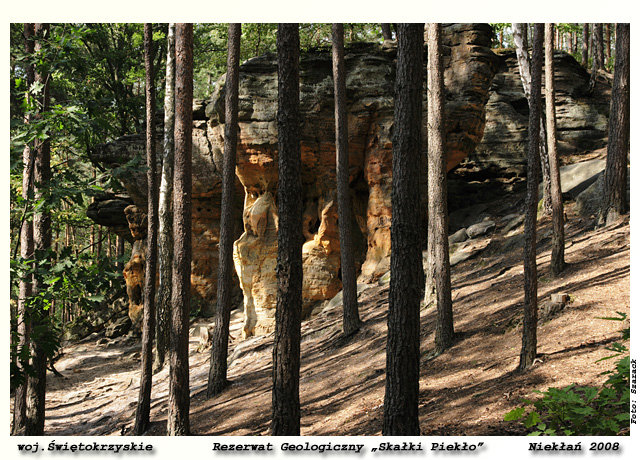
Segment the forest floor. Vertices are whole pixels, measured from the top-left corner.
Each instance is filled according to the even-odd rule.
[[[421,363],[419,409],[422,435],[523,435],[517,423],[503,421],[504,414],[518,405],[523,397],[536,397],[534,391],[576,383],[599,385],[607,378],[601,373],[613,367],[613,360],[595,362],[611,353],[605,349],[618,339],[625,323],[600,319],[615,316],[617,311],[630,313],[630,233],[628,217],[609,227],[594,230],[592,220],[576,216],[572,203],[567,203],[566,252],[567,269],[556,279],[549,272],[551,221],[541,218],[538,235],[538,283],[540,303],[543,307],[553,293],[569,293],[571,301],[557,313],[546,314],[541,307],[538,334],[539,359],[530,371],[516,374],[521,343],[521,323],[523,296],[522,224],[509,232],[499,223],[486,250],[452,268],[452,280],[456,337],[454,346],[436,358],[430,359],[434,339],[435,307],[424,307],[421,312]],[[303,322],[300,390],[302,435],[381,435],[385,378],[386,317],[389,285],[372,284],[359,295],[363,328],[348,340],[341,336],[341,307],[323,311]],[[45,432],[50,435],[118,435],[131,433],[139,387],[139,345],[121,338],[101,344],[96,337],[66,346],[56,368],[64,377],[49,375]],[[236,311],[232,317],[229,376],[233,384],[217,398],[205,398],[210,348],[190,336],[191,430],[196,435],[268,435],[271,411],[272,334],[243,341],[239,339],[241,313]],[[154,375],[152,402],[152,426],[148,434],[161,435],[165,433],[168,386],[168,368]],[[495,209],[513,212],[518,203],[514,201],[511,211],[496,202]]]

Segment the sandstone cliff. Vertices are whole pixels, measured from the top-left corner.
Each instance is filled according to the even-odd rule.
[[[238,193],[238,227],[245,229],[234,245],[234,260],[243,293],[246,318],[244,336],[266,331],[272,327],[276,291],[275,268],[277,233],[277,133],[276,122],[277,80],[275,56],[267,55],[244,62],[240,74],[239,135],[237,175],[242,192]],[[390,246],[391,165],[395,45],[388,42],[381,46],[376,44],[354,44],[346,50],[350,178],[357,249],[356,259],[362,264],[360,280],[372,281],[388,270]],[[330,49],[306,52],[301,59],[301,137],[304,226],[301,230],[305,240],[303,248],[304,276],[303,296],[306,311],[319,301],[333,297],[340,289],[340,255],[335,198],[335,160],[333,108],[333,91]],[[445,24],[444,31],[448,169],[452,168],[474,151],[484,132],[485,106],[496,67],[496,55],[489,49],[491,32],[487,24]],[[193,235],[192,294],[205,308],[215,303],[220,192],[220,176],[224,123],[224,79],[220,79],[205,110],[199,103],[194,107],[193,186]],[[136,207],[144,209],[146,192],[142,156],[144,145],[143,135],[126,137],[97,149],[91,154],[95,162],[113,170],[123,183]],[[127,282],[131,292],[138,291],[128,284],[142,280],[139,273],[144,256],[141,242],[127,267]],[[415,199],[417,205],[425,206],[425,193]]]
[[[486,106],[486,124],[483,138],[477,147],[449,176],[450,209],[467,206],[473,203],[497,199],[514,190],[514,186],[522,186],[526,177],[526,154],[528,119],[528,104],[523,92],[514,50],[498,50],[498,70],[491,84],[490,97]],[[607,126],[611,91],[611,81],[601,73],[593,92],[588,91],[590,75],[570,54],[556,50],[554,57],[558,148],[561,157],[598,149],[606,145],[608,130]]]

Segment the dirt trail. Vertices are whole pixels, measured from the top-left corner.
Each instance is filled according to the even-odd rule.
[[[421,309],[422,360],[420,386],[420,423],[424,435],[497,435],[522,434],[516,426],[502,421],[502,416],[534,391],[572,383],[599,384],[606,378],[600,374],[612,367],[612,361],[595,362],[609,353],[605,348],[618,338],[622,323],[597,319],[619,311],[629,314],[630,295],[629,218],[611,227],[597,230],[586,229],[589,223],[578,218],[568,205],[566,271],[556,280],[549,275],[550,242],[548,218],[542,221],[539,232],[539,295],[542,303],[553,293],[570,293],[572,301],[553,316],[543,317],[538,334],[540,361],[527,373],[515,374],[520,349],[522,290],[521,245],[517,244],[521,226],[506,235],[499,225],[488,247],[480,254],[453,267],[452,274],[456,343],[450,350],[432,360],[428,356],[433,347],[435,312],[433,306]],[[317,314],[303,324],[301,381],[302,435],[381,435],[385,371],[386,318],[388,285],[372,285],[359,296],[364,327],[347,341],[340,336],[341,318],[340,307]],[[135,414],[139,382],[139,346],[123,339],[99,346],[94,339],[66,347],[56,367],[65,377],[49,376],[46,433],[52,435],[117,435],[130,433]],[[231,342],[229,375],[234,384],[220,396],[209,400],[204,397],[210,349],[202,347],[194,336],[190,341],[191,421],[193,435],[260,435],[268,433],[271,401],[271,335],[242,342],[235,338]],[[168,385],[168,368],[155,375],[152,399],[152,427],[149,434],[164,435]],[[232,337],[239,337],[240,314],[233,313]]]

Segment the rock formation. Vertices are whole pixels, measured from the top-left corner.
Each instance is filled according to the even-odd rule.
[[[245,203],[238,203],[238,228],[241,214],[244,231],[234,244],[234,262],[244,296],[245,318],[244,337],[272,329],[276,291],[275,269],[277,249],[277,133],[276,124],[277,78],[275,56],[267,55],[244,62],[240,71],[239,136],[236,173]],[[358,262],[361,266],[360,281],[372,281],[388,270],[390,248],[391,196],[391,166],[395,45],[387,42],[382,45],[367,43],[352,44],[346,51],[350,179]],[[332,298],[340,291],[340,254],[335,196],[335,159],[331,57],[329,48],[304,52],[300,65],[301,137],[303,205],[304,308],[307,313],[318,302]],[[452,168],[473,152],[483,136],[485,107],[496,66],[496,55],[490,50],[491,30],[487,24],[446,24],[443,28],[445,64],[448,169]],[[206,306],[215,303],[220,189],[219,169],[223,150],[224,115],[224,76],[215,86],[213,95],[203,111],[202,103],[194,107],[193,188],[193,243],[192,290],[194,297]],[[94,162],[111,169],[123,183],[135,205],[144,209],[146,192],[142,162],[144,146],[143,136],[137,134],[97,148],[92,154]],[[135,255],[127,266],[128,288],[140,280],[141,260]],[[415,201],[426,210],[426,192]]]
[[[513,191],[514,185],[522,184],[526,176],[526,152],[528,121],[528,104],[524,95],[514,50],[498,50],[497,54],[499,61],[499,67],[491,85],[490,97],[486,107],[486,124],[482,140],[474,151],[449,175],[450,209],[454,209],[475,203],[495,199]],[[558,148],[561,156],[595,150],[606,145],[608,133],[607,128],[611,87],[611,83],[600,73],[593,91],[589,92],[589,74],[571,55],[557,50],[554,54]]]

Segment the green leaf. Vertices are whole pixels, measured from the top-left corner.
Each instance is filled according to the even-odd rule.
[[[519,407],[512,410],[505,415],[504,418],[505,421],[511,421],[520,420],[523,416],[525,411],[525,407]]]
[[[524,422],[523,422],[526,428],[530,428],[541,422],[541,420],[539,414],[535,411],[533,411],[529,413],[529,414],[526,418]]]

